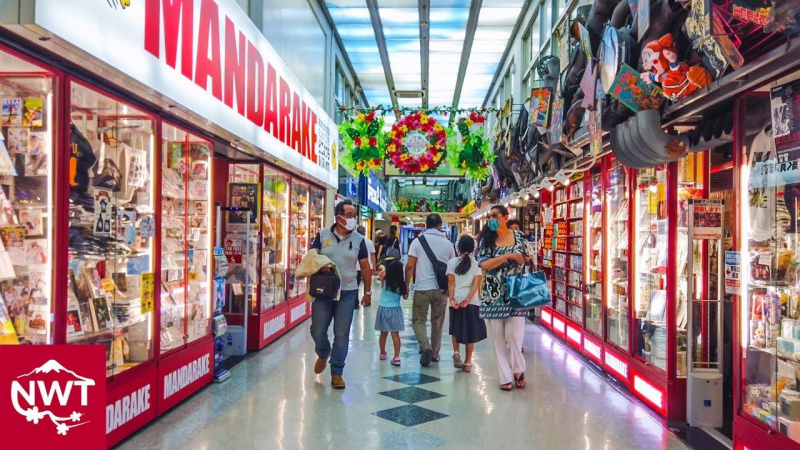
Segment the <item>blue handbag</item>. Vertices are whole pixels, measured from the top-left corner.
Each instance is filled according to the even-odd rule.
[[[509,303],[513,309],[522,310],[527,310],[548,305],[551,303],[551,294],[550,289],[543,271],[537,271],[535,272],[511,276],[507,277],[508,293]]]

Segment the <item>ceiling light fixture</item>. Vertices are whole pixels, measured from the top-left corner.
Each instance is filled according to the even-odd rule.
[[[441,191],[439,190],[433,190],[432,192],[431,190],[431,195],[440,195],[441,193]]]

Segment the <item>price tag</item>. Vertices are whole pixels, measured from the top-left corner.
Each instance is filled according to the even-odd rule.
[[[104,278],[101,280],[102,288],[105,292],[112,292],[115,290],[115,286],[112,280],[111,280],[107,278]]]
[[[140,290],[141,302],[141,313],[144,314],[154,311],[154,273],[146,273],[141,276]]]

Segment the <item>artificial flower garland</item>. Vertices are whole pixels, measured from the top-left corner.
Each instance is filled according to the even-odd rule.
[[[446,129],[433,118],[428,116],[424,111],[419,111],[402,118],[392,126],[392,130],[388,134],[389,140],[386,148],[389,159],[393,165],[406,174],[417,174],[433,171],[444,161],[447,151],[448,134]]]
[[[457,122],[457,127],[461,136],[461,141],[455,150],[449,153],[448,160],[461,174],[465,174],[473,179],[481,181],[487,179],[489,172],[489,168],[496,158],[495,154],[490,151],[488,141],[483,138],[485,117],[475,112],[471,112],[468,117],[462,117]]]
[[[384,120],[382,116],[376,116],[376,112],[372,111],[368,114],[361,113],[352,119],[341,123],[339,129],[346,152],[340,156],[340,164],[366,176],[372,170],[381,169],[385,153],[385,136],[383,132]]]

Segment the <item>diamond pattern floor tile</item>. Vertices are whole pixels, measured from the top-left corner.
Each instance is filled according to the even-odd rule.
[[[445,395],[411,386],[411,387],[404,388],[381,392],[379,394],[411,404],[443,397]]]
[[[404,384],[411,385],[418,385],[440,381],[440,378],[435,377],[427,375],[417,372],[411,372],[385,377],[383,378]]]
[[[382,418],[405,426],[410,427],[440,419],[448,416],[444,414],[414,405],[406,405],[372,413],[375,415]]]

